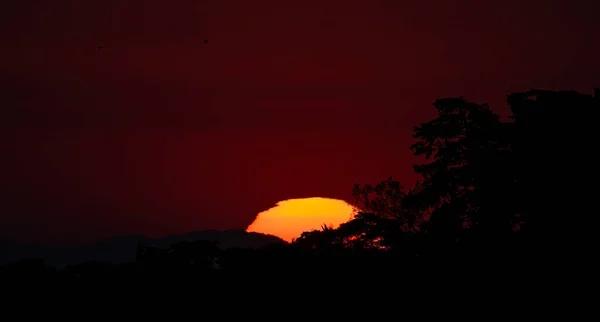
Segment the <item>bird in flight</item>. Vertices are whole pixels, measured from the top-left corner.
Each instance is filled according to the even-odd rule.
[[[97,48],[97,50],[99,50],[105,47],[102,46],[104,45],[98,45]]]
[[[208,44],[208,40],[206,40],[208,39],[204,40],[204,44]]]

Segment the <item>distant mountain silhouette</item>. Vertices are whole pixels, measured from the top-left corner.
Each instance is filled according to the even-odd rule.
[[[0,265],[26,258],[44,258],[47,264],[58,268],[93,261],[115,263],[134,262],[138,244],[148,246],[163,248],[169,248],[172,244],[185,241],[203,240],[217,242],[220,248],[224,249],[233,248],[258,248],[273,244],[287,243],[285,241],[275,236],[257,233],[250,233],[243,230],[229,230],[225,231],[208,230],[176,235],[172,235],[161,238],[151,238],[141,235],[120,236],[97,243],[79,246],[65,247],[47,247],[39,245],[13,243],[6,241],[0,241]]]

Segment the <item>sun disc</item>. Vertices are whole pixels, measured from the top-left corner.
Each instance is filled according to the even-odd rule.
[[[247,229],[248,232],[255,232],[273,235],[281,238],[289,242],[298,237],[305,231],[310,231],[321,228],[324,224],[336,228],[341,224],[351,219],[355,212],[355,208],[346,202],[341,200],[327,198],[313,197],[314,198],[291,199],[278,202],[275,207],[269,209],[258,214],[255,220]]]

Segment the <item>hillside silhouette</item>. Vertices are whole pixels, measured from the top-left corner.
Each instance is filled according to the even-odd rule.
[[[183,242],[191,242],[199,240],[214,242],[221,249],[236,248],[258,248],[273,244],[286,243],[281,239],[274,236],[257,233],[250,233],[243,230],[230,230],[226,231],[208,230],[176,235],[172,235],[160,238],[151,238],[141,235],[121,236],[94,243],[77,246],[49,247],[38,245],[11,243],[7,241],[0,242],[0,265],[24,259],[43,259],[48,265],[60,268],[92,261],[111,263],[117,264],[135,261],[138,247],[153,247],[161,249],[168,249],[171,245]]]
[[[219,272],[290,271],[317,272],[396,272],[400,269],[422,271],[439,266],[462,268],[491,264],[496,269],[505,265],[524,268],[527,264],[557,262],[574,264],[589,259],[596,238],[585,218],[592,207],[592,192],[596,183],[589,174],[595,169],[591,130],[600,106],[600,91],[595,90],[593,95],[571,91],[530,90],[506,96],[511,114],[509,121],[504,121],[487,105],[473,103],[462,97],[435,100],[436,118],[415,127],[413,132],[414,142],[409,148],[424,161],[413,166],[422,179],[409,189],[391,177],[375,185],[358,183],[353,189],[354,203],[360,209],[355,218],[335,229],[325,226],[318,230],[305,232],[290,244],[282,242],[277,237],[252,234],[238,231],[224,232],[209,231],[159,239],[148,239],[141,236],[128,236],[74,250],[63,258],[59,250],[46,261],[42,259],[45,250],[24,247],[20,249],[22,259],[18,262],[15,253],[4,256],[12,261],[2,267],[4,276],[66,280],[117,280],[134,278],[171,279],[201,279]]]

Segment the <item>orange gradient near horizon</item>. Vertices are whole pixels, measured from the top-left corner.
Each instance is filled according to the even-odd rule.
[[[255,232],[273,235],[283,239],[288,242],[300,236],[302,232],[316,230],[320,229],[324,225],[331,226],[336,229],[341,224],[350,220],[355,215],[355,208],[346,202],[341,200],[327,198],[313,197],[314,198],[291,199],[278,202],[276,206],[260,213],[251,225],[247,229],[248,232]]]

